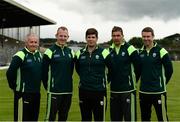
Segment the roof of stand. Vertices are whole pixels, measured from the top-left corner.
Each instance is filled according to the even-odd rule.
[[[47,17],[43,16],[36,12],[35,12],[28,8],[20,4],[19,3],[12,0],[0,0],[0,28],[7,28],[20,27],[35,26],[44,25],[55,24],[57,23],[52,20],[48,19]]]

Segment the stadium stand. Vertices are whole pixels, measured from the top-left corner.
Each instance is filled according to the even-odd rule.
[[[24,47],[24,41],[17,40],[6,36],[0,35],[1,44],[0,49],[0,66],[1,66],[7,65],[8,61],[9,63],[13,54],[14,56],[14,53],[18,51],[20,48]]]
[[[40,27],[41,25],[45,25],[56,24],[54,21],[30,9],[13,0],[0,0],[0,45],[0,66],[8,64],[11,60],[12,55],[13,56],[16,51],[23,47],[24,43],[23,40],[24,42],[25,35],[32,32],[40,36]]]

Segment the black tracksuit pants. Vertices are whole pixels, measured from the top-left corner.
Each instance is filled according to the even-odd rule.
[[[14,92],[14,121],[38,121],[39,112],[40,104],[40,93],[26,93],[18,92]]]
[[[72,97],[72,94],[53,94],[49,93],[46,95],[48,95],[47,99],[47,103],[46,118],[47,121],[55,121],[56,119],[56,115],[58,112],[58,121],[66,121],[68,117],[68,113],[70,109]]]
[[[122,120],[129,121],[136,121],[136,93],[134,90],[133,92],[123,93],[111,93],[110,100],[110,113],[111,121],[124,121]]]
[[[105,104],[107,104],[103,101],[105,101],[104,98],[106,95],[106,91],[90,91],[82,89],[79,89],[79,101],[80,109],[81,113],[82,121],[92,121],[92,114],[94,117],[94,121],[103,121],[105,118]]]
[[[139,96],[140,100],[141,116],[141,120],[144,121],[150,121],[151,115],[151,109],[152,105],[154,106],[156,113],[158,121],[168,121],[167,110],[166,93],[158,94],[146,94],[140,93]]]

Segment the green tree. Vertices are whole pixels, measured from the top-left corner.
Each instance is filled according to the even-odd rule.
[[[143,46],[143,42],[141,37],[134,37],[129,40],[129,44],[133,45],[135,48],[141,48]]]

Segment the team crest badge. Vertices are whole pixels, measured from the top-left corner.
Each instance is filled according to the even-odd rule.
[[[96,55],[95,58],[98,59],[99,59],[99,55]]]
[[[156,53],[153,53],[153,57],[156,57]]]
[[[122,52],[122,56],[125,56],[125,52]]]

